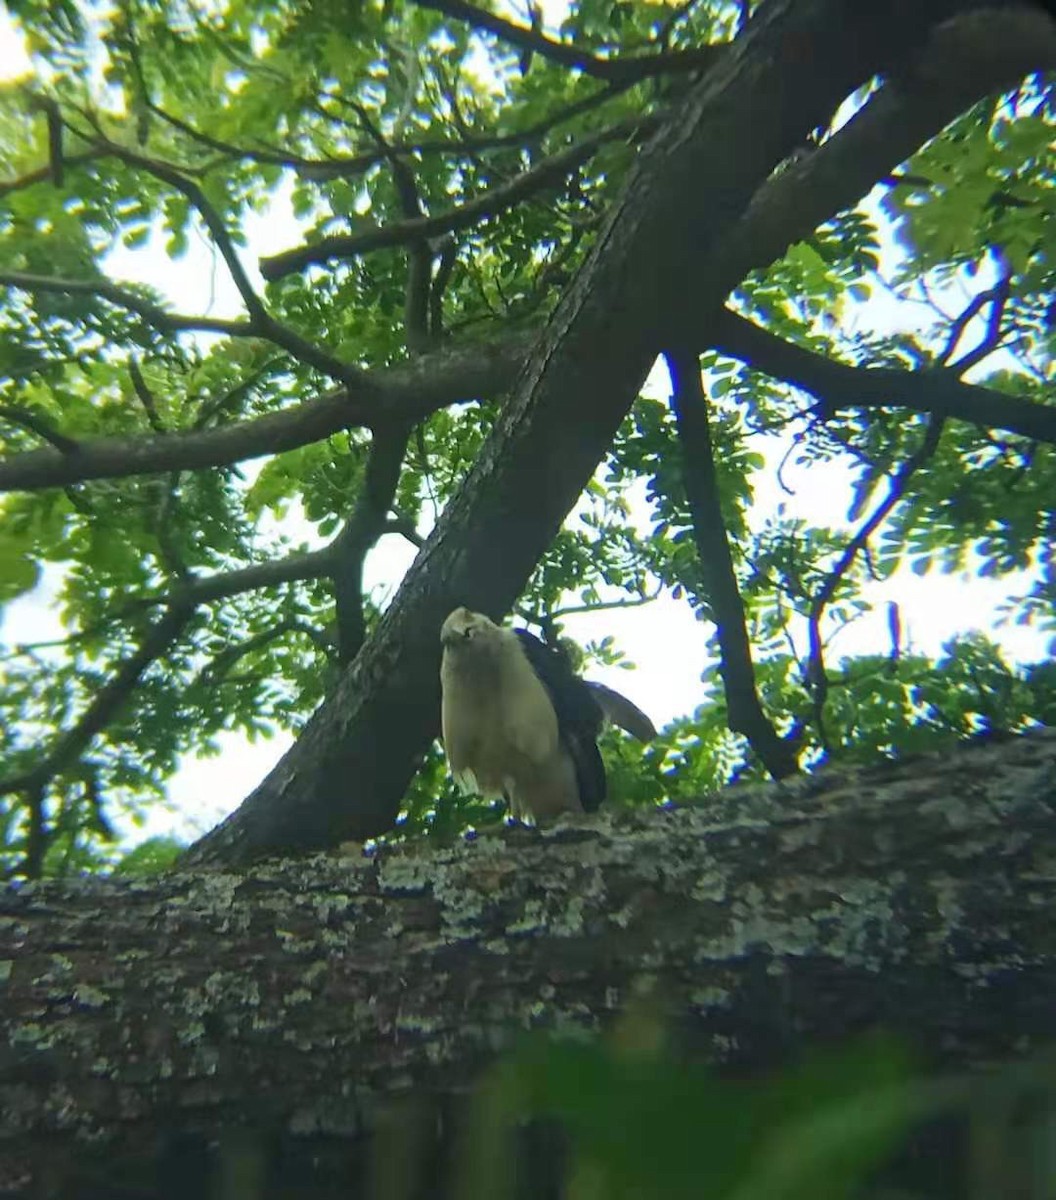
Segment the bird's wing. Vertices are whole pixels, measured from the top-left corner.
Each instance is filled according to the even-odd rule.
[[[617,691],[603,684],[586,680],[586,686],[591,689],[597,702],[608,720],[620,727],[643,743],[651,741],[656,735],[657,731],[649,717],[630,700]]]
[[[515,633],[529,662],[548,694],[556,715],[560,737],[573,762],[582,808],[588,812],[595,811],[605,798],[606,786],[604,767],[597,744],[597,738],[604,720],[604,713],[590,687],[576,675],[561,652],[543,643],[526,630],[516,628]]]

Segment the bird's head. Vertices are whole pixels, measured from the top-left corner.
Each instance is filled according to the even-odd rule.
[[[441,629],[441,642],[446,650],[478,649],[492,641],[498,628],[486,615],[472,611],[465,607],[458,607],[451,612],[445,620]]]

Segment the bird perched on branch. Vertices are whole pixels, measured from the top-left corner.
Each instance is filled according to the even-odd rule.
[[[504,629],[484,615],[460,606],[449,615],[442,626],[442,733],[449,765],[459,787],[490,797],[504,797],[514,818],[534,822],[567,811],[595,811],[605,796],[606,782],[597,739],[607,718],[645,742],[656,735],[651,721],[635,705],[613,689],[577,677],[564,655],[522,629]]]

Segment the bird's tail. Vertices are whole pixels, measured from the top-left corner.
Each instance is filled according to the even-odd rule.
[[[620,727],[643,743],[652,740],[658,732],[649,717],[630,700],[615,690],[597,682],[586,681],[607,720]]]

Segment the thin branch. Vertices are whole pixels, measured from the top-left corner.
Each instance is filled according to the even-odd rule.
[[[726,698],[730,729],[744,735],[773,778],[782,778],[798,770],[796,750],[779,736],[763,707],[757,687],[747,624],[723,517],[698,356],[685,350],[665,352],[673,384],[672,399],[680,445],[682,476],[692,518],[702,584],[710,606],[720,650],[720,670]]]
[[[271,320],[247,275],[236,250],[230,233],[222,216],[207,198],[200,185],[170,163],[138,153],[107,139],[100,139],[99,145],[105,152],[130,166],[136,167],[161,180],[183,195],[200,215],[228,269],[230,275],[252,321],[266,323]]]
[[[549,610],[544,619],[521,608],[514,611],[526,621],[545,627],[567,615],[588,614],[607,611],[638,608],[650,604],[662,594],[663,586],[659,585],[652,593],[642,596],[621,598],[608,601],[570,605]]]
[[[359,370],[338,359],[322,348],[310,342],[271,315],[253,287],[239,258],[231,235],[222,216],[207,198],[202,188],[182,171],[168,162],[139,154],[100,136],[99,144],[109,154],[156,177],[184,195],[199,214],[225,263],[249,315],[249,331],[285,350],[295,359],[334,379],[348,384],[358,377]]]
[[[13,179],[0,180],[0,198],[7,195],[45,181],[52,181],[53,177],[52,165],[50,162]],[[74,154],[63,153],[63,163],[66,168],[94,160],[102,156],[100,152],[93,150]]]
[[[819,400],[823,420],[846,408],[899,407],[965,421],[987,428],[996,428],[1048,443],[1056,443],[1056,408],[957,379],[957,372],[963,369],[961,361],[951,367],[909,371],[892,368],[864,368],[842,363],[782,339],[727,309],[709,330],[714,348],[755,368],[811,393]]]
[[[185,599],[197,606],[207,604],[249,591],[284,583],[331,577],[333,572],[335,552],[333,543],[323,549],[290,555],[286,557],[207,576],[198,576],[178,586],[169,597],[144,597],[138,603],[156,603],[161,598],[170,603]]]
[[[29,795],[44,787],[55,777],[76,761],[94,738],[109,724],[125,704],[145,671],[158,659],[163,656],[182,633],[195,611],[194,605],[189,603],[175,603],[147,630],[138,647],[117,669],[108,683],[102,687],[77,723],[69,730],[59,735],[52,746],[37,764],[19,775],[0,780],[0,795],[20,792]]]
[[[905,495],[913,476],[936,454],[946,418],[933,414],[929,419],[925,435],[920,446],[903,464],[889,482],[888,493],[851,538],[812,600],[808,616],[809,648],[807,684],[812,696],[819,737],[827,751],[831,750],[824,732],[824,705],[829,685],[824,662],[824,646],[820,626],[826,608],[833,598],[840,583],[861,553],[866,550],[871,536]]]
[[[990,306],[984,333],[976,347],[957,358],[950,368],[954,374],[961,375],[973,367],[1000,348],[1003,322],[1011,292],[1011,268],[1007,267],[1006,271],[994,286],[975,297],[969,308],[975,307],[976,314],[986,305]],[[955,337],[951,336],[940,363],[945,366],[959,344],[964,331],[965,323]],[[980,299],[982,304],[975,306]]]
[[[534,339],[532,334],[520,334],[495,342],[470,343],[445,349],[398,366],[363,373],[358,386],[339,389],[283,411],[213,429],[163,435],[101,438],[80,442],[75,453],[67,454],[51,449],[30,451],[0,460],[0,491],[33,490],[104,478],[110,479],[177,469],[190,470],[227,465],[317,442],[344,428],[363,426],[373,428],[398,419],[416,421],[443,407],[497,396],[512,384]]]
[[[405,291],[404,323],[407,349],[413,353],[424,351],[428,347],[430,339],[429,318],[429,306],[432,277],[433,254],[428,241],[420,237],[409,241],[407,248],[408,264]],[[371,118],[364,106],[355,101],[349,101],[357,113],[364,128],[388,161],[399,200],[401,214],[406,222],[421,221],[425,216],[415,175],[404,159],[392,151],[381,131]]]
[[[167,431],[159,415],[155,399],[143,375],[138,360],[133,356],[129,357],[129,373],[136,395],[142,405],[147,416],[148,423],[155,433],[164,435]]]
[[[0,406],[0,418],[35,435],[52,446],[55,450],[64,455],[70,454],[78,449],[79,443],[56,430],[49,421],[25,406],[4,404]]]
[[[375,431],[368,457],[361,491],[351,516],[334,543],[334,581],[338,637],[338,658],[341,663],[351,662],[366,638],[366,622],[363,604],[363,571],[367,554],[386,529],[412,427],[406,423],[397,423]]]
[[[250,322],[171,313],[161,306],[144,299],[133,292],[104,280],[80,280],[7,271],[0,273],[0,286],[12,287],[30,294],[45,293],[68,295],[96,296],[140,316],[153,327],[164,333],[191,331],[213,332],[235,337],[253,336],[256,332]]]
[[[419,533],[413,521],[403,515],[397,514],[388,518],[382,531],[385,534],[394,534],[402,537],[419,550],[425,545],[426,539],[423,535]]]
[[[275,280],[311,265],[324,263],[335,258],[345,258],[461,230],[499,215],[544,189],[553,186],[593,156],[602,145],[615,140],[641,137],[658,127],[659,117],[644,116],[625,120],[587,137],[577,144],[551,156],[502,185],[492,188],[446,213],[379,226],[360,233],[331,236],[261,260],[260,269],[266,279]]]
[[[679,72],[704,71],[713,66],[725,49],[723,45],[701,47],[690,50],[612,58],[602,58],[567,43],[556,42],[530,27],[520,26],[462,0],[414,0],[418,5],[468,23],[474,27],[492,33],[519,50],[532,53],[565,67],[579,70],[584,74],[607,82],[627,85],[658,74]]]
[[[249,392],[273,370],[284,362],[284,356],[276,356],[264,362],[259,368],[207,403],[203,402],[192,424],[192,429],[201,430],[209,426],[211,422],[227,408],[233,405]]]
[[[191,575],[181,550],[173,535],[172,520],[179,505],[178,492],[181,472],[176,471],[170,473],[166,482],[163,486],[161,497],[152,523],[161,561],[172,576],[178,580],[185,581],[190,579]]]
[[[452,277],[458,254],[458,243],[452,235],[444,239],[440,252],[440,256],[430,289],[428,319],[430,334],[434,342],[438,342],[444,334],[443,305],[444,295]]]
[[[221,650],[200,670],[195,683],[219,684],[238,662],[249,655],[265,648],[278,639],[290,633],[299,633],[307,637],[323,652],[329,654],[332,650],[320,632],[296,618],[292,617],[283,620],[253,636]]]

